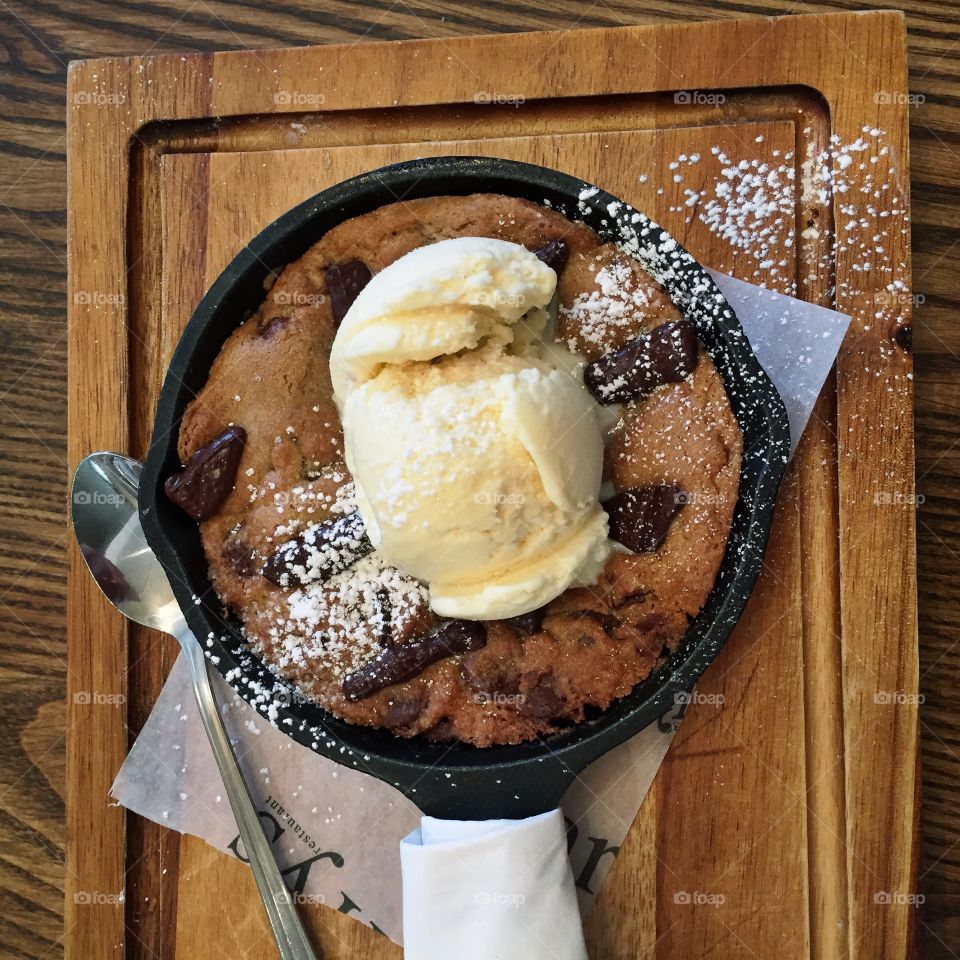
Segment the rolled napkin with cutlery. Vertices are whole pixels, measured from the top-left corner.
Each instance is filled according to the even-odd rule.
[[[403,881],[403,922],[406,960],[492,960],[522,957],[526,960],[586,960],[587,956],[567,847],[566,825],[560,809],[521,820],[460,821],[423,817],[420,826],[401,841],[400,851]]]

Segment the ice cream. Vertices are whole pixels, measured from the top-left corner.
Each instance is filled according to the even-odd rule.
[[[513,336],[511,328],[533,308],[544,307],[550,300],[556,285],[556,273],[520,245],[487,238],[464,237],[447,240],[416,249],[373,277],[357,297],[341,324],[331,352],[330,365],[335,395],[341,400],[352,388],[375,375],[383,365],[428,360],[478,346],[483,341],[509,342]]]
[[[538,608],[571,585],[595,582],[610,551],[606,515],[598,502],[604,443],[596,406],[579,379],[555,360],[555,349],[541,340],[557,275],[521,245],[485,238],[456,238],[417,249],[375,276],[357,298],[341,324],[331,354],[331,372],[344,426],[346,462],[356,482],[358,506],[371,540],[391,564],[429,584],[431,606],[440,616],[498,620]]]

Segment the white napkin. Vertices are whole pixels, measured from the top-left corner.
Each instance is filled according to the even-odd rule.
[[[408,960],[587,960],[573,877],[567,852],[566,826],[560,809],[521,820],[456,821],[423,817],[419,828],[401,840],[404,946]]]

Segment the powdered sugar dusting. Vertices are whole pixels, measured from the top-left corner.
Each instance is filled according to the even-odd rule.
[[[293,591],[287,599],[285,609],[279,606],[274,609],[273,623],[268,630],[271,650],[269,658],[281,671],[309,666],[327,670],[335,678],[340,679],[377,654],[383,645],[383,638],[393,631],[400,631],[422,612],[427,600],[427,588],[388,564],[379,553],[374,552],[359,560],[352,568],[335,575],[322,583],[311,583]]]
[[[561,308],[562,312],[572,320],[583,339],[598,346],[602,346],[610,342],[612,328],[635,328],[638,313],[642,314],[650,302],[646,290],[636,284],[630,265],[622,261],[615,261],[599,268],[595,275],[596,288],[578,295],[568,308]],[[576,339],[572,337],[567,344],[569,350],[575,352],[578,347]]]
[[[681,153],[668,163],[669,179],[681,186],[697,173],[695,186],[682,186],[683,202],[668,206],[670,213],[682,213],[686,224],[698,220],[737,253],[756,261],[750,281],[794,295],[831,272],[835,254],[846,254],[854,274],[879,273],[892,285],[898,267],[888,252],[893,238],[907,237],[909,221],[884,130],[866,125],[856,139],[845,143],[838,134],[832,135],[826,148],[819,150],[811,139],[801,159],[790,150],[772,149],[765,157],[734,155],[731,148],[714,145],[705,160],[698,154]],[[790,271],[799,228],[801,238],[809,243],[817,241],[819,251],[808,275],[797,280]],[[836,196],[839,218],[834,230],[826,217],[795,226],[797,195],[802,208],[828,211]],[[840,288],[829,292],[841,297],[854,297],[875,287],[842,281]],[[591,191],[583,190],[577,207],[581,214],[590,210]],[[717,170],[703,179],[703,164],[712,157]],[[657,180],[657,175],[646,172],[638,174],[639,184]],[[663,185],[656,190],[658,197],[666,194]],[[802,131],[808,137],[814,132],[809,126]]]
[[[705,197],[688,190],[687,206],[692,206],[703,200],[698,209],[698,217],[709,229],[736,249],[747,254],[758,262],[758,271],[767,271],[770,277],[776,277],[788,267],[787,250],[794,243],[794,228],[783,229],[793,218],[795,168],[790,162],[794,153],[786,152],[781,165],[771,165],[756,159],[733,161],[717,146],[711,149],[722,165],[721,177],[713,186],[713,195]]]

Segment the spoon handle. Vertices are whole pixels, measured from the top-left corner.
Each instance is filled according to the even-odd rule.
[[[241,837],[275,937],[282,960],[317,960],[297,912],[293,897],[285,885],[262,828],[250,794],[223,726],[208,674],[206,660],[199,643],[185,625],[177,636],[188,662],[201,715]]]

